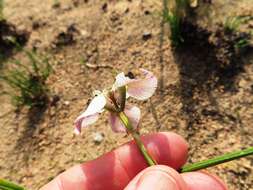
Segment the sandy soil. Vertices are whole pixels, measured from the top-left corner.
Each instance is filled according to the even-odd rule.
[[[73,122],[86,105],[93,90],[102,89],[112,83],[115,71],[135,72],[140,67],[153,71],[159,77],[163,76],[164,87],[155,94],[151,101],[139,102],[143,116],[141,133],[146,133],[156,131],[174,131],[187,139],[190,145],[189,163],[253,145],[252,135],[253,111],[253,55],[245,56],[240,60],[240,68],[220,72],[212,61],[212,55],[208,49],[201,50],[196,47],[175,51],[171,48],[167,23],[164,28],[163,42],[161,46],[161,16],[163,7],[161,3],[153,0],[117,1],[110,0],[106,1],[61,0],[58,7],[53,0],[20,0],[16,1],[6,0],[6,7],[4,13],[8,21],[16,25],[18,29],[30,31],[30,37],[26,48],[35,48],[50,55],[54,70],[47,82],[51,93],[60,97],[60,101],[44,110],[32,110],[24,109],[17,114],[8,97],[0,95],[0,177],[15,181],[31,189],[37,189],[61,172],[75,164],[93,159],[129,140],[125,135],[112,133],[105,115],[93,126],[85,130],[82,135],[77,137],[73,135]],[[228,16],[252,13],[253,5],[248,1],[223,1],[219,0],[209,4],[205,3],[197,10],[197,23],[210,31],[215,31],[218,25]],[[238,190],[253,189],[253,157],[248,157],[212,168],[207,170],[218,175],[227,183],[230,190]],[[104,135],[103,141],[99,144],[94,142],[94,135],[98,132]],[[23,53],[18,53],[14,56],[25,61]],[[5,72],[3,67],[0,72]],[[246,28],[250,28],[250,23]]]

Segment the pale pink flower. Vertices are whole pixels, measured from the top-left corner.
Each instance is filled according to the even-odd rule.
[[[125,107],[124,112],[127,116],[131,123],[133,128],[136,129],[138,126],[141,116],[141,112],[139,108],[135,106],[131,106],[127,104]],[[126,132],[126,128],[121,121],[116,112],[110,112],[109,118],[109,122],[113,131],[116,132]]]
[[[109,122],[113,131],[116,132],[126,132],[126,130],[118,115],[119,112],[123,111],[131,122],[133,128],[136,129],[138,126],[141,116],[141,112],[139,108],[135,106],[128,105],[127,103],[123,110],[118,110],[120,107],[120,105],[116,106],[112,104],[114,98],[114,103],[119,104],[119,97],[116,96],[116,91],[121,87],[125,86],[127,93],[127,98],[129,96],[135,98],[139,100],[143,100],[147,99],[152,96],[156,89],[157,85],[157,80],[155,76],[151,72],[141,69],[141,70],[145,78],[139,79],[133,79],[128,77],[121,73],[116,76],[116,80],[114,84],[110,93],[113,97],[109,96],[109,92],[97,92],[95,97],[93,98],[88,107],[75,121],[75,133],[79,134],[81,132],[81,128],[86,127],[96,122],[102,112],[109,107],[115,106],[115,111],[110,110],[109,117]]]
[[[125,76],[123,72],[119,74],[116,76],[116,80],[113,86],[113,88],[117,89],[118,88],[122,86],[126,86],[127,90],[127,95],[136,99],[141,100],[145,100],[151,97],[154,93],[157,87],[157,79],[153,74],[153,73],[148,71],[144,69],[139,69],[141,70],[143,75],[144,75],[144,78],[140,79],[132,79],[127,76]]]
[[[75,121],[75,133],[78,134],[81,132],[81,128],[87,127],[87,126],[92,124],[96,122],[99,116],[99,114],[103,112],[105,106],[107,101],[106,98],[103,93],[100,93],[96,95],[95,96],[91,101],[87,108]]]

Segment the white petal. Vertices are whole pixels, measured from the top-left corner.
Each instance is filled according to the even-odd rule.
[[[81,128],[77,127],[74,128],[74,132],[77,136],[78,135],[81,133]]]
[[[80,134],[81,130],[81,128],[87,127],[87,126],[92,124],[96,122],[98,120],[99,114],[100,113],[95,113],[95,114],[87,116],[84,116],[84,114],[80,115],[75,121],[75,128],[74,132],[77,134]]]
[[[139,79],[133,80],[127,84],[127,92],[130,96],[139,100],[144,100],[150,98],[154,93],[157,87],[157,78],[150,72],[146,70],[142,69],[141,69],[146,78],[142,79]]]
[[[83,113],[85,117],[86,116],[92,115],[97,113],[101,113],[103,109],[106,104],[106,99],[105,97],[102,93],[98,95],[93,98],[85,112]]]
[[[138,126],[140,120],[141,114],[140,109],[138,107],[132,106],[127,105],[124,111],[130,121],[131,124],[134,129],[136,129]],[[126,128],[125,127],[121,121],[117,114],[114,113],[110,113],[109,117],[109,121],[111,125],[112,130],[115,132],[126,132]]]
[[[131,80],[128,76],[127,78],[123,72],[122,72],[120,73],[116,76],[116,80],[113,86],[113,90],[115,90],[120,87],[127,85],[132,79]]]
[[[135,106],[126,105],[126,107],[124,111],[127,116],[129,119],[134,129],[136,129],[138,127],[141,116],[141,112],[139,108]]]
[[[113,131],[117,133],[120,132],[126,132],[126,130],[123,124],[117,114],[115,113],[110,112],[109,118],[109,122]]]
[[[101,113],[102,112],[104,107],[106,104],[106,99],[105,97],[102,93],[94,97],[88,106],[88,107],[75,121],[75,133],[78,134],[81,132],[81,128],[85,127],[92,124],[97,121],[98,117],[99,117],[99,113]]]

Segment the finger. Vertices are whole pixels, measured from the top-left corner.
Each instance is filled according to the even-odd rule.
[[[187,186],[183,180],[182,176],[173,169],[169,167],[161,165],[156,165],[158,166],[153,166],[146,169],[139,173],[128,185],[124,190],[174,190],[188,190]]]
[[[225,184],[217,177],[213,175],[209,174],[205,172],[188,172],[190,173],[186,173],[182,174],[182,176],[185,182],[186,182],[189,189],[190,190],[204,190],[202,189],[209,190],[228,190]]]
[[[147,166],[145,161],[134,142],[130,142],[107,154],[95,160],[79,165],[73,167],[60,175],[42,189],[43,190],[76,190],[80,189],[91,190],[96,190],[105,189],[116,190],[123,189],[133,177]],[[187,153],[188,145],[184,139],[175,133],[157,133],[142,137],[142,140],[150,153],[159,164],[168,165],[176,169],[182,166],[185,162],[187,158]]]

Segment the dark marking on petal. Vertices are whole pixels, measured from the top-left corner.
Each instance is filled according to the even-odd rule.
[[[129,71],[126,76],[130,78],[130,79],[134,79],[135,77],[133,73]]]
[[[86,105],[88,106],[90,104],[91,100],[91,99],[90,97],[87,101]]]

